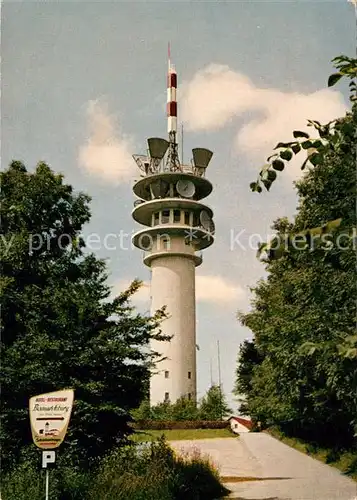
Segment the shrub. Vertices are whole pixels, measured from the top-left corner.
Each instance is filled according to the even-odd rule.
[[[108,457],[103,462],[95,482],[92,486],[90,500],[95,500],[99,499],[104,500],[171,500],[168,484],[169,471],[172,470],[174,460],[172,450],[165,444],[162,439],[147,446],[130,446],[116,450]]]
[[[25,462],[21,464],[12,471],[2,477],[1,484],[1,500],[43,500],[45,489],[45,472],[36,467],[36,463]],[[51,490],[51,499],[56,500],[58,499],[58,484],[56,479],[51,478],[51,482],[50,486]]]
[[[341,455],[341,450],[337,448],[333,448],[329,450],[326,456],[326,462],[327,464],[336,462],[337,461],[338,461]]]
[[[208,459],[200,456],[197,452],[184,456],[176,456],[164,439],[164,437],[154,442],[127,446],[118,449],[100,461],[98,467],[89,469],[81,468],[74,463],[66,464],[62,457],[58,462],[58,466],[50,471],[50,500],[211,500],[221,498],[229,492],[221,485],[218,473]],[[45,474],[36,464],[36,460],[28,460],[2,478],[2,500],[44,500]]]
[[[90,489],[91,477],[95,472],[91,472],[82,470],[78,467],[65,467],[55,471],[55,473],[58,478],[59,500],[83,500],[87,498]]]
[[[344,473],[348,475],[356,476],[357,474],[357,458],[356,454],[354,454],[350,453],[345,455],[344,460],[346,464],[344,468]]]
[[[23,449],[20,458],[19,464],[12,470],[7,473],[3,474],[1,484],[1,500],[43,500],[45,492],[45,470],[41,469],[40,461],[41,451],[32,446]],[[91,479],[95,473],[94,466],[91,471],[67,452],[61,449],[56,459],[56,467],[49,470],[50,478],[49,487],[51,500],[83,500],[87,498],[90,485]]]
[[[312,455],[316,454],[319,450],[319,448],[317,444],[315,443],[307,443],[305,446],[306,452],[307,454]]]
[[[200,457],[197,453],[193,456],[177,457],[166,443],[163,437],[158,440],[145,446],[137,447],[132,446],[121,450],[117,450],[104,461],[97,477],[96,482],[91,489],[90,500],[144,500],[211,500],[221,498],[229,492],[221,485],[218,473],[207,459]]]
[[[176,500],[190,500],[217,499],[225,496],[230,492],[221,483],[218,471],[207,457],[202,457],[198,451],[193,448],[192,452],[183,456],[177,457],[172,482],[172,498]]]
[[[187,420],[177,421],[168,421],[146,420],[139,420],[132,424],[131,424],[134,429],[147,430],[160,430],[183,429],[221,429],[230,428],[230,423],[227,421],[206,421],[202,420],[192,421]]]

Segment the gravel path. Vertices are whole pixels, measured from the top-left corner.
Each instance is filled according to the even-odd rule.
[[[264,478],[266,480],[225,483],[232,492],[231,499],[244,500],[357,500],[357,483],[344,476],[337,470],[289,447],[265,433],[246,433],[237,438],[203,439],[205,440],[169,442],[171,446],[178,452],[195,448],[208,455],[218,467],[222,477],[247,477]]]

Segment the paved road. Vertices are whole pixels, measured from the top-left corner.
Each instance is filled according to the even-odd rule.
[[[246,477],[265,478],[265,480],[249,481],[231,483],[227,481],[226,486],[232,491],[231,499],[244,500],[357,500],[357,483],[344,476],[337,470],[291,448],[265,433],[246,433],[237,438],[210,439],[191,441],[178,441],[169,443],[177,451],[196,448],[204,454],[209,455],[220,471],[221,477]]]

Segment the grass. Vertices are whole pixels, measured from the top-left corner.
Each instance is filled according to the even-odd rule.
[[[228,429],[173,429],[171,430],[137,430],[131,437],[131,441],[138,442],[153,441],[159,438],[163,435],[167,441],[186,440],[206,439],[213,438],[226,438],[236,436]]]
[[[285,436],[278,428],[269,428],[267,432],[287,445],[320,461],[336,468],[356,481],[357,481],[357,471],[349,472],[351,467],[355,467],[357,459],[357,452],[353,453],[352,451],[342,451],[339,455],[333,456],[330,449],[317,448],[308,443],[307,443],[300,439]]]

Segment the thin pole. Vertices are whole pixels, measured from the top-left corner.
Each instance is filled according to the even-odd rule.
[[[183,166],[184,162],[183,152],[184,144],[184,137],[183,126],[183,122],[181,125],[181,163]]]
[[[210,375],[211,383],[211,387],[213,387],[213,377],[212,362],[212,358],[210,358]]]
[[[217,345],[218,363],[218,375],[219,381],[220,399],[220,413],[221,421],[223,418],[222,399],[222,394],[221,375],[220,354],[220,351],[219,340],[217,340]]]
[[[45,499],[48,500],[49,500],[49,471],[47,467],[46,469],[46,477],[45,494]]]

